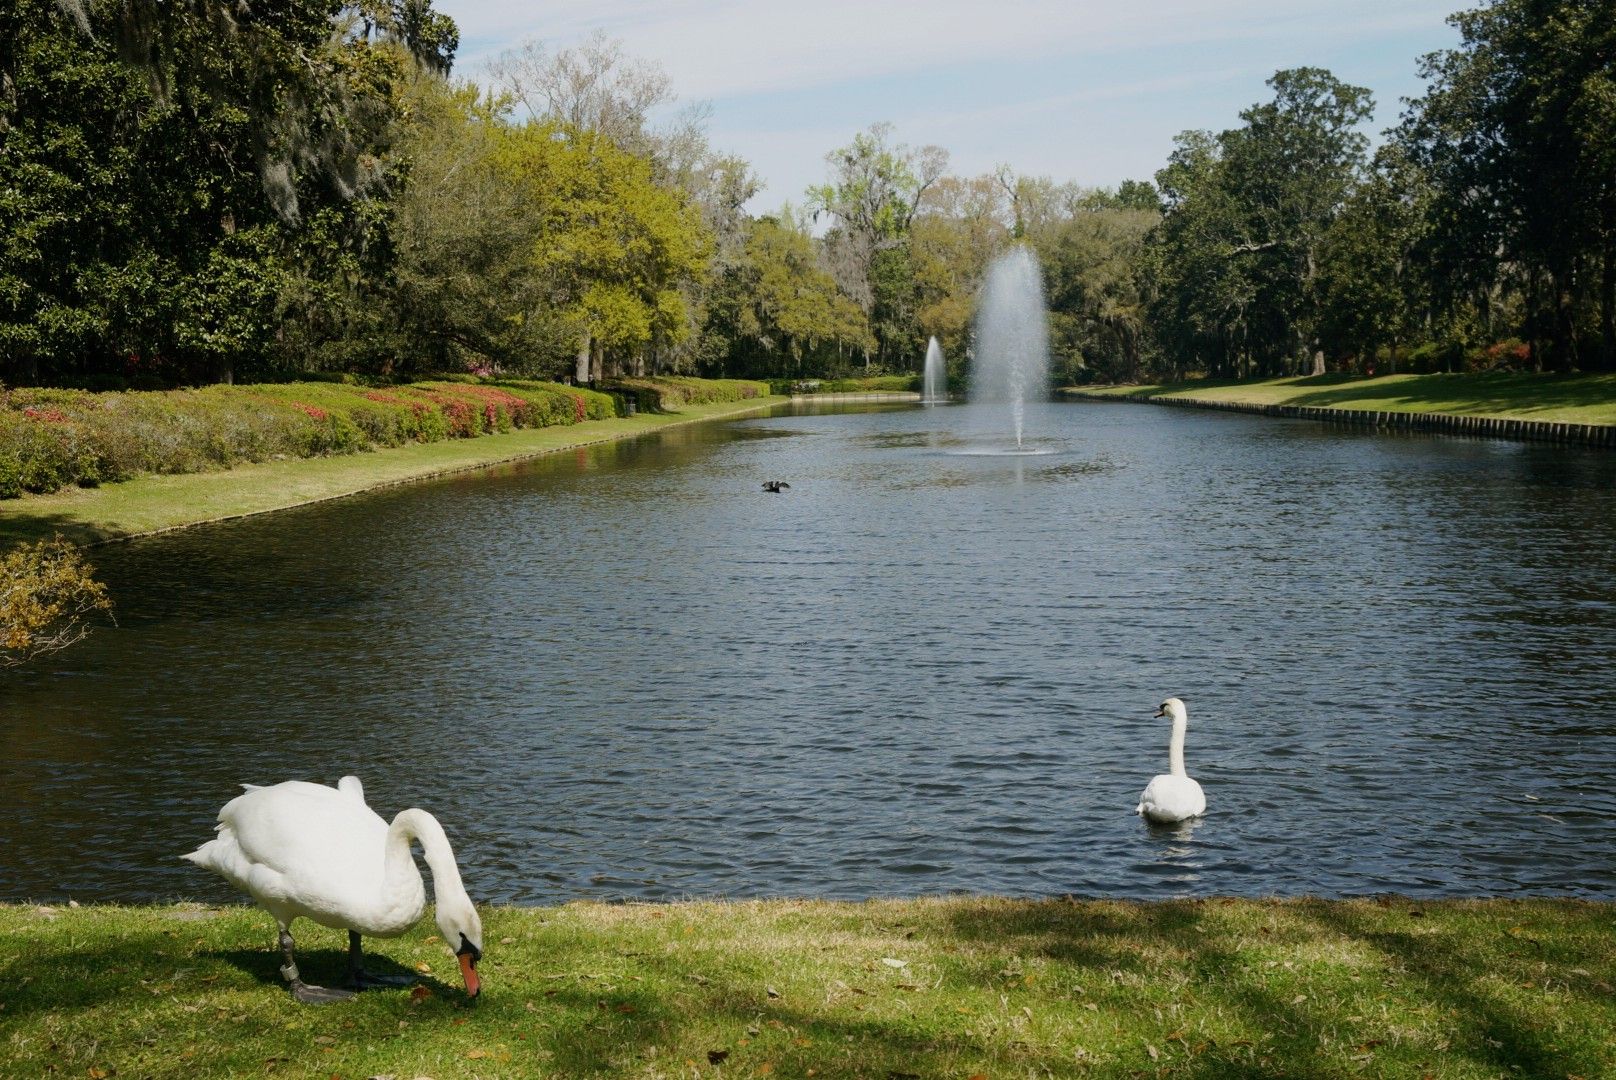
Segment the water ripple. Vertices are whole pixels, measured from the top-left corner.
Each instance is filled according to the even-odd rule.
[[[1616,458],[1605,453],[1474,440],[1364,434],[1228,414],[1074,404],[1032,410],[1027,419],[1043,457],[960,455],[982,425],[968,407],[842,409],[672,430],[652,438],[100,550],[96,557],[119,602],[119,623],[39,668],[0,673],[0,745],[11,762],[9,812],[0,822],[0,899],[224,899],[229,890],[173,858],[209,835],[213,815],[238,782],[360,774],[382,813],[422,804],[444,820],[477,897],[515,902],[788,894],[842,897],[958,891],[1124,896],[1408,893],[1609,895],[1616,886],[1616,700]],[[1209,816],[1172,829],[1148,827],[1130,812],[1145,781],[1165,766],[1166,732],[1150,713],[1171,692],[1191,703],[1190,766],[1208,790]],[[761,493],[761,478],[789,480],[786,496]]]

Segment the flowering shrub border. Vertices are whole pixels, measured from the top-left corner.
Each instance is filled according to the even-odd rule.
[[[279,457],[315,457],[616,417],[618,402],[610,393],[542,381],[452,378],[374,388],[330,381],[210,387],[197,389],[106,393],[38,388],[0,388],[0,499],[118,481],[149,473],[187,473],[213,470]],[[664,407],[748,399],[768,393],[765,383],[658,377],[623,381],[641,402],[655,401]]]

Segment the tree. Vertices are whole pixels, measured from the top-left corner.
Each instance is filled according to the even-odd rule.
[[[576,346],[577,333],[556,314],[553,287],[533,268],[542,228],[522,186],[512,182],[507,142],[513,138],[504,105],[470,85],[453,87],[435,77],[417,80],[409,100],[410,121],[396,148],[410,180],[392,204],[391,236],[396,251],[388,323],[381,340],[403,371],[461,370],[486,367],[510,373],[548,376],[557,373]]]
[[[967,355],[977,295],[989,264],[1010,246],[1014,232],[1012,200],[997,175],[972,178],[944,176],[927,190],[911,227],[909,244],[913,269],[918,338],[937,337],[946,356],[963,360]]]
[[[301,364],[318,337],[340,327],[352,277],[385,273],[385,221],[374,205],[395,181],[387,146],[396,116],[393,88],[412,62],[400,37],[352,33],[352,11],[309,0],[250,6],[219,1],[177,5],[141,0],[106,5],[19,0],[0,15],[0,192],[0,372],[14,381],[88,381],[124,378],[195,382]],[[453,26],[416,1],[405,6],[436,49],[452,51]]]
[[[856,300],[869,317],[882,362],[912,366],[920,356],[913,290],[913,272],[907,249],[910,228],[926,192],[945,174],[948,153],[936,145],[913,150],[903,144],[890,145],[891,125],[880,122],[825,157],[831,168],[831,180],[808,191],[808,208],[815,218],[827,214],[836,222],[825,238],[832,271],[843,291]]]
[[[1602,0],[1498,0],[1449,19],[1461,31],[1461,46],[1425,57],[1421,72],[1431,85],[1424,97],[1410,104],[1400,135],[1409,153],[1430,175],[1436,194],[1432,209],[1434,221],[1455,227],[1437,250],[1439,280],[1452,300],[1487,299],[1501,272],[1518,265],[1526,294],[1528,337],[1547,337],[1549,365],[1564,371],[1579,365],[1584,341],[1595,337],[1579,328],[1598,324],[1597,364],[1616,367],[1616,34],[1616,9]]]
[[[658,184],[689,187],[710,156],[705,130],[709,109],[704,103],[686,107],[664,126],[652,125],[651,113],[678,100],[661,65],[627,56],[620,41],[597,29],[578,46],[553,53],[540,41],[531,41],[498,57],[490,66],[491,73],[535,121],[548,121],[573,130],[595,132],[623,150],[649,161]]]
[[[1322,246],[1334,220],[1365,171],[1367,139],[1358,129],[1373,111],[1369,91],[1343,83],[1323,69],[1301,68],[1277,72],[1269,81],[1274,99],[1241,112],[1244,126],[1218,134],[1186,133],[1157,182],[1163,194],[1164,219],[1153,244],[1153,266],[1158,275],[1158,311],[1181,355],[1206,355],[1220,366],[1233,358],[1235,371],[1277,374],[1309,369],[1316,374],[1325,370],[1317,289]]]
[[[1155,175],[1164,206],[1162,221],[1150,235],[1144,255],[1146,271],[1154,285],[1151,319],[1176,371],[1199,369],[1227,377],[1249,374],[1250,315],[1256,294],[1252,262],[1239,256],[1248,245],[1241,204],[1225,174],[1223,142],[1209,131],[1182,132],[1167,165]]]
[[[1275,90],[1274,100],[1242,112],[1246,127],[1224,134],[1227,179],[1240,199],[1248,242],[1234,252],[1257,259],[1257,318],[1266,332],[1265,350],[1276,367],[1284,368],[1278,337],[1289,330],[1298,364],[1311,356],[1313,374],[1324,373],[1324,356],[1319,340],[1315,288],[1324,236],[1364,170],[1368,140],[1358,128],[1372,115],[1373,103],[1368,90],[1343,83],[1321,68],[1301,68],[1277,72],[1267,83]]]
[[[679,286],[704,272],[710,243],[696,208],[679,194],[654,184],[648,161],[622,150],[600,134],[537,121],[511,131],[499,150],[499,166],[537,226],[531,253],[533,273],[549,286],[548,307],[569,329],[578,347],[576,373],[579,380],[593,379],[625,365],[639,375],[644,372],[648,354],[680,341],[691,327]]]
[[[1081,377],[1080,368],[1109,381],[1135,382],[1141,377],[1147,337],[1147,290],[1140,271],[1145,240],[1160,218],[1154,210],[1136,208],[1141,201],[1135,193],[1125,200],[1116,199],[1113,193],[1103,192],[1093,201],[1094,209],[1081,211],[1043,232],[1038,247],[1048,284],[1052,344],[1058,363],[1064,358],[1068,379]]]
[[[1350,195],[1321,242],[1316,294],[1320,308],[1320,338],[1338,354],[1357,353],[1364,373],[1378,372],[1377,353],[1384,346],[1389,352],[1386,372],[1397,371],[1399,346],[1410,343],[1422,331],[1429,308],[1425,276],[1418,272],[1416,253],[1424,245],[1429,189],[1422,174],[1394,143],[1382,148],[1371,176]]]

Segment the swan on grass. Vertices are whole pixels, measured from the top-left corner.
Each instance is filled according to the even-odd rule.
[[[1184,745],[1187,726],[1187,712],[1183,702],[1174,696],[1163,701],[1155,717],[1170,716],[1173,722],[1170,749],[1169,773],[1154,776],[1142,793],[1136,812],[1152,822],[1167,823],[1180,821],[1203,814],[1206,807],[1205,795],[1199,783],[1187,775],[1184,762]]]
[[[217,836],[183,858],[216,872],[249,895],[279,922],[282,973],[297,1000],[311,1004],[352,997],[352,991],[313,986],[300,980],[290,927],[298,916],[349,933],[349,979],[355,990],[399,982],[364,972],[361,963],[361,935],[397,937],[420,919],[426,905],[423,879],[411,853],[411,843],[418,840],[433,876],[437,926],[457,956],[468,996],[475,998],[481,989],[476,967],[482,953],[481,919],[465,892],[450,844],[435,817],[419,809],[406,809],[388,824],[366,804],[359,778],[347,775],[334,787],[293,780],[270,786],[243,785],[247,791],[224,805],[218,816]]]

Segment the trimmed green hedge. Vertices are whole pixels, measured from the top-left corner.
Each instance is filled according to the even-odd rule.
[[[654,411],[666,411],[688,406],[747,400],[769,395],[771,389],[767,383],[749,380],[719,379],[705,379],[683,376],[655,376],[617,379],[608,384],[608,390],[636,397],[639,408]]]
[[[770,384],[776,393],[862,393],[885,392],[920,392],[922,379],[919,375],[880,375],[854,378],[803,380],[775,380]]]
[[[213,387],[190,390],[105,393],[32,388],[0,390],[0,498],[124,480],[148,473],[186,473],[228,468],[244,462],[350,453],[385,447],[609,418],[618,414],[618,401],[609,394],[555,383],[491,379],[447,379],[436,381],[373,387],[331,381]],[[698,380],[635,380],[666,394],[698,394]],[[709,392],[754,396],[726,389]]]

